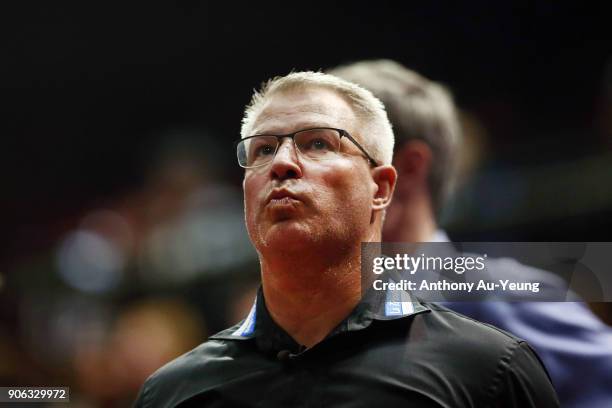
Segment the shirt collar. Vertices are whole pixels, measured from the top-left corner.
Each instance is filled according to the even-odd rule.
[[[384,321],[402,319],[424,312],[428,312],[429,308],[405,291],[377,291],[371,290],[364,295],[360,302],[353,310],[327,337],[328,338],[347,332],[351,332],[365,329],[374,321]],[[260,349],[276,351],[283,349],[297,350],[301,347],[280,327],[273,321],[266,307],[262,289],[260,288],[253,304],[246,318],[236,325],[212,336],[211,339],[239,340],[247,340],[255,338]]]

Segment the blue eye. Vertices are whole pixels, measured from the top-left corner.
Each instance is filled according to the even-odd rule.
[[[329,147],[327,142],[321,139],[316,139],[311,142],[311,147],[317,150],[321,150],[326,149]]]
[[[255,156],[266,156],[273,155],[274,153],[274,146],[273,146],[269,144],[263,144],[261,145],[256,147],[254,151],[255,152]]]

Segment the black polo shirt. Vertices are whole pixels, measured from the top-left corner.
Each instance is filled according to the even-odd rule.
[[[138,407],[451,407],[559,407],[558,401],[548,376],[538,357],[526,343],[499,329],[476,321],[438,305],[390,298],[382,294],[363,300],[348,317],[320,343],[309,349],[300,346],[270,318],[261,289],[249,316],[239,324],[215,335],[198,347],[161,368],[144,383],[136,403]]]

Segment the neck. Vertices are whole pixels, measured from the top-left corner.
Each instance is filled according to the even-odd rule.
[[[341,321],[347,317],[360,301],[361,297],[361,243],[359,242],[341,249],[336,246],[325,254],[319,249],[311,251],[302,251],[294,256],[289,254],[281,254],[281,256],[264,256],[260,257],[263,290],[268,311],[275,322],[281,327],[298,343],[310,348],[324,339]],[[379,236],[374,238],[381,240]]]
[[[395,198],[399,204],[394,205],[388,212],[387,219],[387,224],[384,231],[384,240],[388,242],[426,242],[432,239],[437,229],[435,217],[431,207],[431,201],[423,194],[415,194],[410,197],[404,198],[397,197]]]

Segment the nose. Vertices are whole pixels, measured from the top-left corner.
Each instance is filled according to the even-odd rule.
[[[288,137],[281,139],[279,146],[275,156],[270,166],[270,174],[273,179],[281,180],[293,178],[302,178],[302,173],[296,149],[292,139]]]

